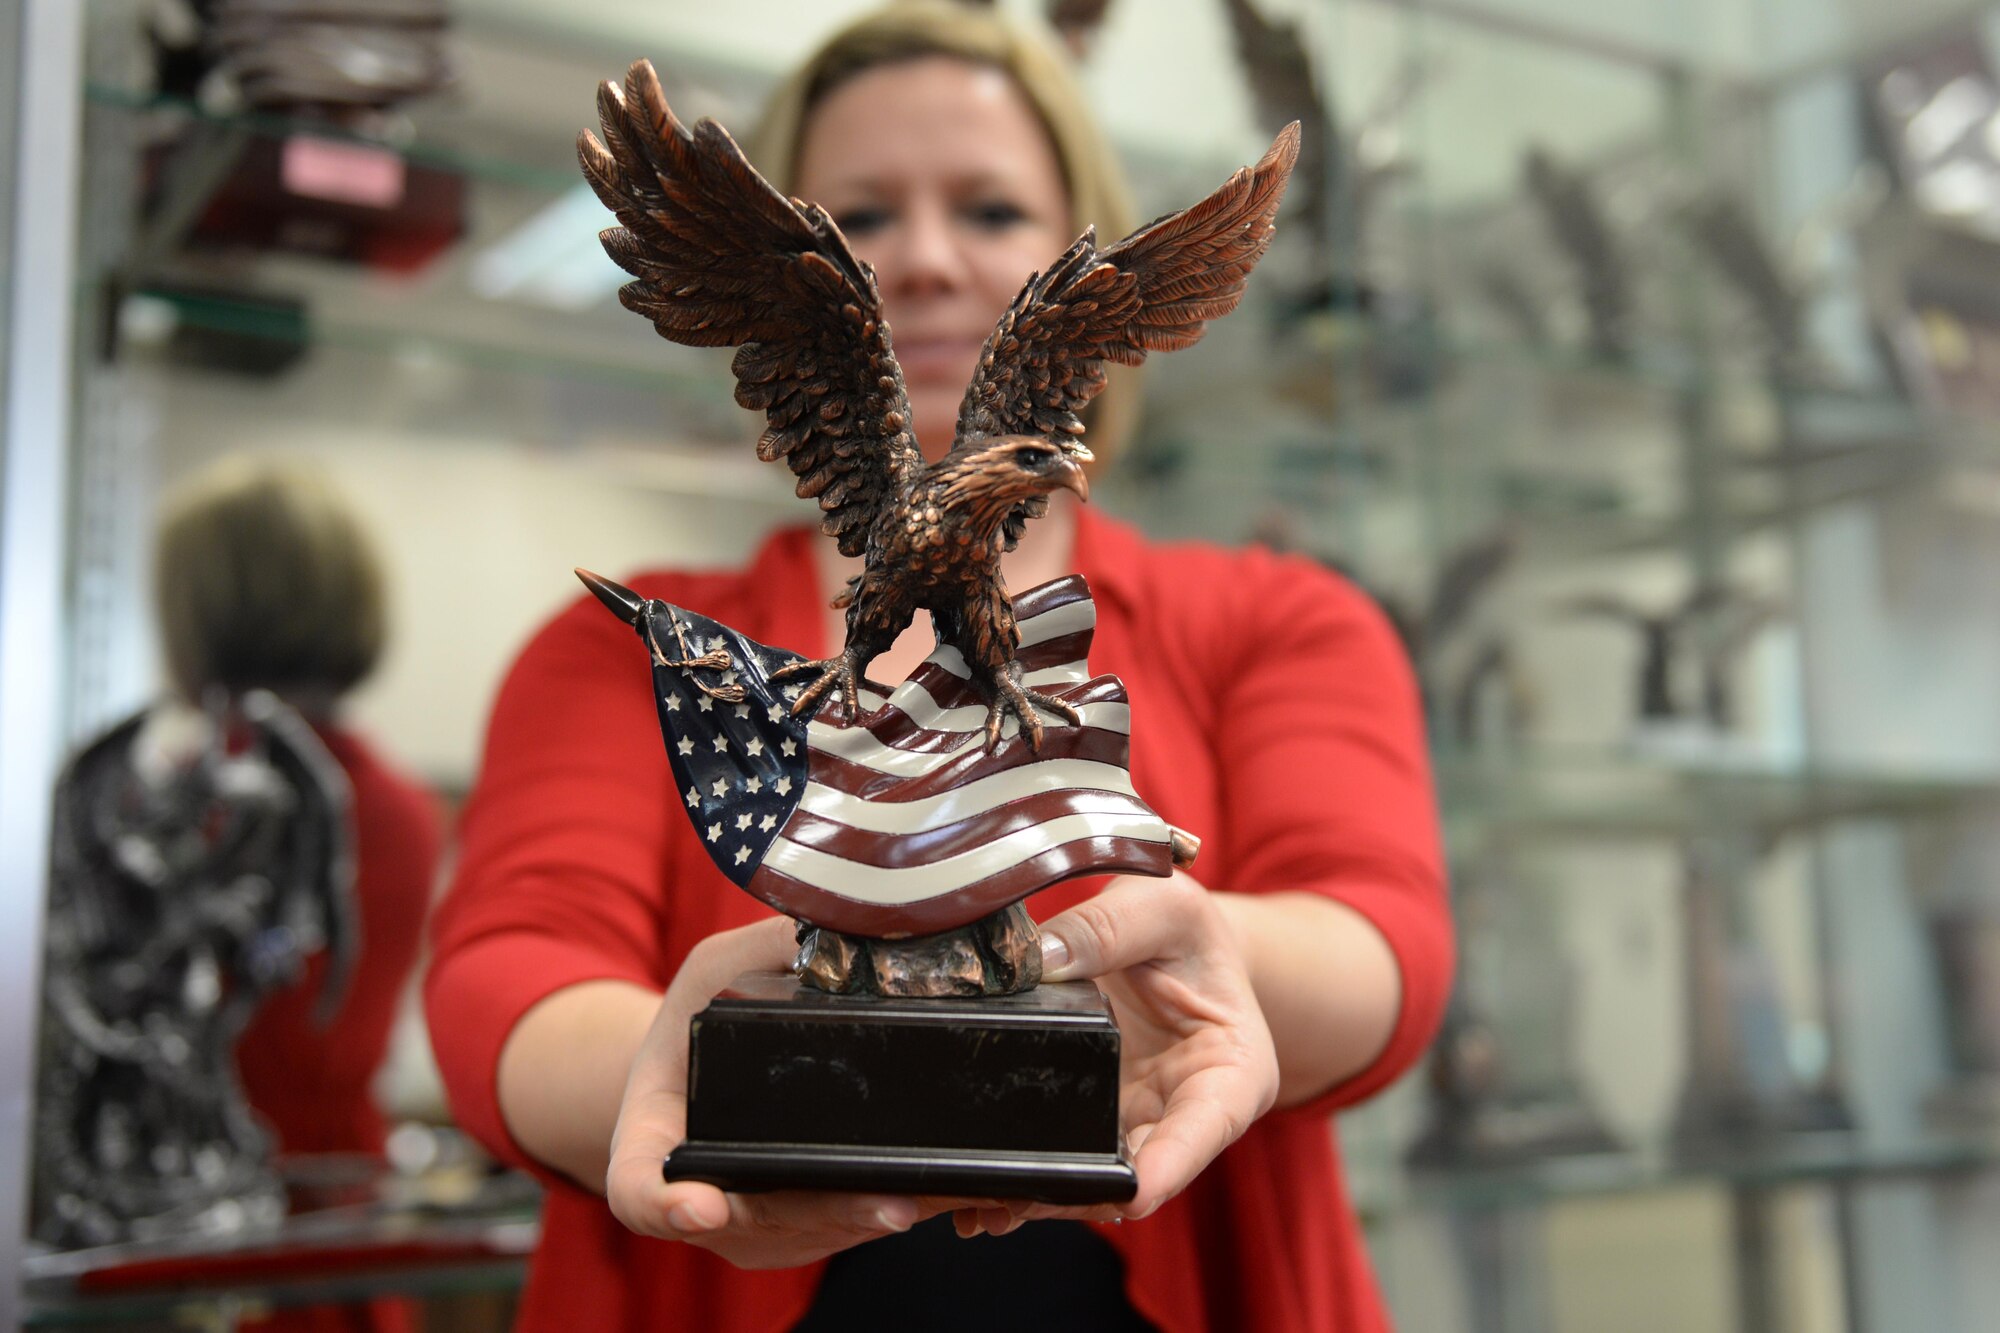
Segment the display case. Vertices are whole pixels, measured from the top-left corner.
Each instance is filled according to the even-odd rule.
[[[1141,433],[1092,499],[1157,536],[1266,542],[1337,567],[1377,597],[1404,631],[1425,690],[1460,923],[1462,981],[1430,1068],[1338,1125],[1390,1303],[1407,1329],[1975,1329],[2000,1296],[1986,1253],[2000,1237],[2000,933],[2000,842],[2000,390],[2000,24],[1982,7],[1630,3],[1598,10],[1517,0],[1415,6],[1383,0],[1126,0],[1087,41],[1085,81],[1122,147],[1148,217],[1255,155],[1277,119],[1307,118],[1309,170],[1242,312],[1148,380]],[[398,583],[393,652],[360,717],[447,792],[467,784],[497,674],[525,634],[571,595],[568,570],[727,559],[796,511],[785,477],[754,462],[719,356],[669,346],[617,308],[571,148],[597,80],[649,55],[683,111],[747,127],[778,71],[857,4],[695,14],[682,6],[460,0],[450,38],[455,88],[360,124],[249,112],[164,84],[142,4],[92,0],[86,65],[64,723],[78,739],[155,688],[144,606],[147,516],[161,487],[215,454],[251,446],[307,453],[337,475],[383,536]],[[443,1261],[374,1271],[346,1296],[453,1280]]]

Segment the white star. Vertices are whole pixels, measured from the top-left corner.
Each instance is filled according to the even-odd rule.
[[[791,787],[791,782],[789,777],[781,777],[774,786],[776,793],[782,796],[788,793]]]
[[[735,863],[739,865],[743,864],[747,861],[751,854],[751,849],[747,845],[739,848],[735,856]]]
[[[713,738],[713,748],[716,753],[726,753],[729,748],[727,738],[720,736]]]
[[[753,816],[748,813],[739,814],[736,826],[738,830],[745,830],[751,827],[753,820]]]
[[[791,685],[784,688],[783,693],[786,698],[792,700],[796,700],[801,693],[803,687],[796,685]]]
[[[758,826],[760,830],[769,831],[775,827],[776,823],[775,815],[766,814],[761,820]]]
[[[748,754],[753,757],[761,755],[763,748],[761,740],[753,737],[747,744],[746,749]]]
[[[755,794],[761,791],[762,784],[759,778],[752,776],[745,781],[745,790],[751,794]]]
[[[781,751],[783,755],[788,757],[793,756],[796,752],[796,746],[795,742],[788,738],[781,742]]]
[[[665,706],[668,712],[679,712],[681,702],[678,695],[668,695],[665,700]]]
[[[749,715],[749,708],[747,704],[738,703],[734,710],[735,717],[748,719]]]
[[[719,678],[720,682],[725,685],[733,684],[737,683],[740,677],[736,670],[730,669],[723,672]]]
[[[707,833],[707,838],[710,842],[714,842],[718,841],[723,831],[721,823],[713,823],[708,826]]]
[[[784,717],[783,709],[774,704],[768,708],[768,719],[773,722],[781,722]]]
[[[693,807],[699,805],[700,797],[697,788],[691,785],[686,794],[686,802],[688,806]]]
[[[726,779],[719,778],[712,784],[712,789],[715,796],[719,798],[725,796],[727,792],[727,784]]]
[[[694,750],[693,742],[691,738],[683,737],[678,743],[677,748],[679,753],[684,756],[692,755]]]
[[[713,707],[713,700],[705,694],[698,699],[698,706],[701,711],[706,712],[712,711]]]
[[[725,651],[727,646],[725,638],[717,637],[712,639],[709,645],[709,651]]]

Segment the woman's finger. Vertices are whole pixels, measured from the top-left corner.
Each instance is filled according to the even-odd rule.
[[[642,1234],[682,1240],[723,1227],[730,1221],[731,1206],[721,1190],[698,1182],[666,1182],[661,1164],[685,1138],[688,1024],[694,1013],[745,971],[782,969],[789,964],[794,947],[792,923],[778,916],[704,939],[691,953],[672,983],[631,1067],[613,1136],[605,1186],[611,1210],[627,1227]]]
[[[613,1212],[627,1227],[643,1234],[662,1236],[673,1230],[689,1229],[690,1219],[672,1223],[666,1214],[679,1201],[671,1196],[661,1168],[666,1157],[684,1139],[685,1101],[680,1091],[628,1092],[613,1138],[605,1184],[606,1198]],[[720,1205],[711,1204],[691,1216],[696,1225],[702,1216],[714,1217]]]
[[[629,1134],[648,1130],[655,1139],[666,1129],[665,1152],[678,1144],[683,1137],[690,1019],[737,977],[748,971],[780,971],[788,968],[796,949],[793,923],[782,917],[773,918],[708,937],[691,951],[668,991],[629,1072],[613,1149]],[[678,1110],[682,1120],[669,1124],[659,1116]]]
[[[613,1161],[606,1200],[620,1222],[635,1233],[671,1240],[689,1239],[727,1226],[733,1214],[729,1197],[713,1185],[692,1181],[666,1182],[661,1176],[658,1158],[629,1156]]]
[[[1202,911],[1213,912],[1202,886],[1179,871],[1166,880],[1124,875],[1091,898],[1040,925],[1045,982],[1090,979],[1142,963],[1181,958],[1199,949],[1205,942],[1196,924]]]
[[[1137,1195],[1120,1210],[1127,1217],[1145,1217],[1184,1188],[1226,1148],[1238,1138],[1264,1109],[1255,1080],[1243,1078],[1241,1071],[1221,1068],[1201,1071],[1175,1091],[1164,1114],[1136,1146],[1134,1162],[1139,1181]]]
[[[785,1191],[755,1195],[727,1195],[732,1211],[730,1223],[746,1232],[778,1236],[811,1237],[822,1235],[843,1244],[855,1234],[884,1234],[906,1231],[917,1222],[920,1211],[915,1199],[897,1195],[802,1191]]]

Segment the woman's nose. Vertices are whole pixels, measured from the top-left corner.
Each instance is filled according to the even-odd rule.
[[[953,291],[963,286],[967,277],[965,257],[953,227],[949,210],[937,204],[921,203],[910,207],[906,213],[904,233],[893,262],[891,285],[901,292],[918,294]]]

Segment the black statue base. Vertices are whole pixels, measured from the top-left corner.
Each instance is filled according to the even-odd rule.
[[[663,1164],[667,1180],[700,1179],[737,1192],[797,1188],[1037,1200],[1057,1204],[1120,1202],[1134,1197],[1137,1183],[1118,1123],[1119,1034],[1105,997],[1090,983],[1045,984],[1023,994],[969,999],[832,995],[804,985],[788,974],[746,973],[690,1023],[688,1139]]]

